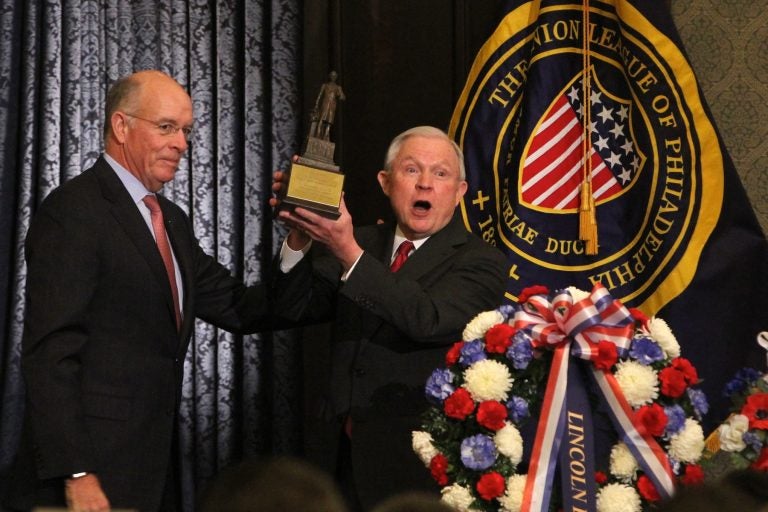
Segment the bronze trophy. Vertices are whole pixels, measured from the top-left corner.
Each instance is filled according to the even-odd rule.
[[[310,127],[303,152],[292,165],[280,199],[279,209],[293,210],[297,205],[329,218],[339,218],[339,209],[344,183],[344,176],[334,161],[335,144],[330,141],[330,132],[334,119],[338,100],[346,99],[341,86],[336,83],[337,77],[336,71],[332,71],[329,76],[329,81],[322,85],[312,112]]]

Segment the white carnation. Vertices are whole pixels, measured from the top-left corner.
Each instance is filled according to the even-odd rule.
[[[519,512],[521,508],[526,482],[526,475],[517,474],[512,476],[507,480],[507,484],[505,494],[498,498],[502,512]]]
[[[523,450],[523,440],[517,428],[509,422],[505,422],[505,426],[496,432],[494,438],[494,442],[499,452],[510,459],[511,463],[516,466],[522,460]]]
[[[441,488],[441,500],[461,512],[468,511],[474,499],[469,489],[458,484],[452,484],[452,485]]]
[[[566,289],[571,295],[573,299],[574,303],[579,301],[590,296],[590,292],[584,291],[575,287],[571,286]]]
[[[438,453],[433,444],[433,438],[428,432],[420,431],[412,431],[412,448],[426,467],[429,467],[431,461],[434,456],[438,454]]]
[[[720,446],[724,451],[733,452],[738,452],[746,448],[746,444],[743,439],[743,435],[749,430],[749,419],[745,415],[739,414],[734,414],[729,417],[727,422],[720,425],[718,430]]]
[[[671,458],[684,463],[694,463],[698,461],[701,456],[705,446],[705,442],[703,430],[699,423],[688,417],[682,430],[670,438],[669,448],[668,453]]]
[[[637,461],[625,443],[619,441],[612,449],[610,456],[610,472],[619,479],[624,482],[628,483],[633,480],[638,469]]]
[[[669,358],[675,358],[680,356],[680,346],[676,338],[668,324],[663,319],[655,317],[649,318],[648,326],[649,332],[651,336],[661,347]]]
[[[597,499],[597,512],[641,512],[641,499],[635,489],[627,485],[617,483],[613,483],[605,486],[599,491]]]
[[[653,402],[658,396],[658,381],[657,372],[652,368],[633,361],[621,361],[617,366],[615,377],[628,403],[634,408]]]
[[[500,362],[494,360],[486,359],[475,362],[463,372],[464,382],[463,386],[468,390],[474,401],[479,402],[490,400],[503,401],[507,399],[508,393],[511,388],[513,383],[513,379],[507,366]]]
[[[470,341],[484,338],[486,332],[493,326],[504,322],[504,318],[502,314],[496,310],[481,312],[470,321],[465,328],[462,335],[463,340],[467,342]]]

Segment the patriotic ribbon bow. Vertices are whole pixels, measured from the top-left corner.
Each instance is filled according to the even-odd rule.
[[[530,333],[534,347],[539,348],[548,346],[552,348],[567,342],[572,342],[571,352],[574,356],[587,360],[594,360],[597,356],[597,346],[601,341],[613,343],[619,356],[625,356],[632,339],[634,320],[631,314],[619,301],[612,298],[604,286],[598,283],[588,297],[575,303],[570,293],[565,290],[560,292],[551,303],[542,295],[531,296],[523,306],[522,310],[516,313],[514,320],[516,329],[525,329]]]
[[[625,355],[629,349],[634,329],[634,318],[621,302],[612,298],[603,285],[597,283],[588,297],[575,302],[568,291],[559,292],[551,302],[540,294],[529,298],[515,314],[514,327],[529,332],[534,347],[554,349],[554,353],[531,458],[521,511],[547,511],[549,504],[554,474],[564,429],[566,409],[566,395],[569,355],[585,360],[598,361],[600,342],[608,342],[614,345],[619,356]],[[590,364],[590,372],[609,408],[612,421],[619,434],[662,497],[670,497],[674,491],[674,481],[667,456],[652,436],[637,428],[632,419],[634,414],[612,373]]]

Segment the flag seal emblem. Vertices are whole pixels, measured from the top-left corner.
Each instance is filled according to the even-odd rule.
[[[703,107],[694,74],[678,45],[628,1],[590,2],[588,30],[590,65],[584,69],[583,5],[559,1],[524,2],[508,13],[477,55],[452,119],[450,132],[464,150],[469,189],[460,207],[466,226],[507,253],[510,265],[507,295],[514,299],[524,287],[541,281],[552,287],[604,285],[615,298],[653,314],[684,290],[693,278],[702,250],[717,223],[723,199],[723,157],[715,130]],[[579,235],[579,187],[586,167],[590,173],[600,242],[597,255],[587,255]],[[585,99],[584,78],[591,84]]]

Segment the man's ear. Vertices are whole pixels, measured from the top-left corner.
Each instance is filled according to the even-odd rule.
[[[115,111],[112,115],[110,119],[112,133],[116,141],[122,144],[125,142],[126,132],[128,128],[127,123],[127,116],[121,112]]]
[[[466,180],[462,180],[459,185],[458,190],[457,188],[456,205],[458,205],[459,204],[462,198],[465,194],[468,188],[468,184]]]
[[[380,170],[377,175],[378,180],[382,190],[386,196],[389,196],[390,182],[390,173],[384,170]]]

